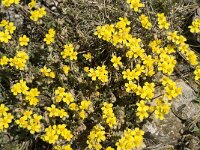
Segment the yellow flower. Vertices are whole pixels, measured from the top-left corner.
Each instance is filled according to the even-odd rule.
[[[143,28],[148,29],[149,29],[153,26],[152,25],[147,16],[143,14],[139,17],[139,21],[141,22]]]
[[[9,22],[6,20],[2,20],[0,24],[0,27],[6,27],[4,26],[8,25]]]
[[[111,61],[112,62],[114,67],[117,68],[119,67],[117,66],[122,66],[121,57],[116,57],[118,56],[113,55]]]
[[[52,44],[50,43],[54,42],[54,37],[56,33],[54,29],[52,28],[51,27],[48,31],[48,32],[45,36],[44,40],[46,43],[47,44]]]
[[[16,29],[16,27],[15,27],[13,22],[9,22],[5,27],[7,33],[8,32],[11,34],[13,34]]]
[[[92,68],[88,70],[90,71],[89,72],[88,76],[91,77],[93,81],[95,81],[98,75],[98,73],[96,72],[97,71]]]
[[[87,74],[89,71],[89,67],[84,67],[84,70]]]
[[[53,28],[50,28],[48,31],[48,35],[49,33],[52,37],[55,36],[56,32]]]
[[[64,51],[61,52],[62,58],[66,59],[64,58],[69,57],[71,61],[72,60],[77,60],[77,54],[78,54],[75,50],[74,52],[74,48],[72,44],[69,44],[64,46]]]
[[[46,12],[44,7],[40,8],[39,8],[30,12],[31,14],[30,19],[34,21],[38,21],[38,19],[39,19],[46,15]]]
[[[73,134],[72,136],[71,131],[65,128],[61,133],[61,135],[66,141],[70,141],[73,137]]]
[[[126,92],[129,92],[134,91],[132,92],[136,91],[137,87],[138,86],[131,81],[128,82],[130,83],[125,83]]]
[[[29,58],[28,54],[26,52],[22,51],[17,51],[17,53],[14,58],[10,58],[10,66],[14,66],[17,68],[15,69],[24,70],[25,66],[26,68],[26,63]]]
[[[57,142],[55,141],[57,141],[59,137],[56,130],[57,128],[57,126],[53,125],[55,126],[49,126],[49,127],[45,129],[45,133],[42,137],[42,139],[50,144],[53,144]]]
[[[44,67],[40,69],[40,73],[41,71],[45,76],[49,76],[49,74],[51,71],[51,69],[50,69],[45,66]]]
[[[197,56],[194,51],[190,50],[186,52],[186,58],[191,64],[191,65],[195,66],[198,65],[198,61]]]
[[[51,71],[51,69],[46,67],[45,65],[44,67],[40,69],[40,72],[44,74],[44,75],[48,77],[55,78],[55,72]]]
[[[165,87],[165,95],[163,95],[169,99],[167,100],[172,100],[172,99],[177,97],[178,95],[182,94],[181,90],[182,91],[181,87],[177,87],[175,82],[173,82],[169,84]]]
[[[27,119],[30,119],[32,114],[34,113],[30,110],[26,110],[23,114],[24,116],[23,117]]]
[[[6,115],[6,114],[9,109],[4,105],[6,104],[1,104],[0,107],[0,117],[4,115]]]
[[[70,55],[70,60],[77,60],[77,54],[79,53],[75,52],[72,52]]]
[[[144,135],[144,131],[139,129],[139,127],[138,129],[137,127],[133,130],[132,135],[137,136],[143,136]]]
[[[115,145],[117,146],[117,149],[121,150],[125,150],[125,149],[129,150],[139,148],[142,146],[143,138],[143,136],[144,132],[138,128],[134,128],[136,129],[134,130],[129,129],[125,130],[123,135]],[[137,134],[138,133],[140,134]]]
[[[127,4],[128,2],[130,4],[130,8],[134,10],[136,12],[138,12],[141,7],[144,7],[144,4],[139,1],[141,0],[127,0]]]
[[[76,111],[78,111],[78,109],[79,109],[77,104],[76,103],[72,103],[69,105],[69,109]]]
[[[113,105],[110,103],[104,102],[103,105],[103,107],[101,108],[103,112],[103,117],[108,125],[109,125],[110,128],[113,128],[114,124],[115,126],[117,122],[116,123],[116,118],[114,113],[113,112],[113,108],[112,110]]]
[[[80,107],[79,105],[80,109],[84,110],[88,110],[90,105],[91,105],[91,101],[89,100],[84,100],[80,102],[82,103],[81,104]]]
[[[106,150],[114,150],[114,148],[113,148],[109,146],[109,147],[106,148]]]
[[[4,55],[1,59],[0,57],[0,64],[1,66],[6,65],[8,64],[9,60],[10,59],[5,56]]]
[[[64,102],[68,105],[75,100],[74,99],[74,98],[72,94],[68,92],[69,93],[65,93],[63,100],[63,102]]]
[[[52,35],[48,34],[46,34],[44,40],[46,43],[47,44],[52,44],[50,43],[54,42],[54,37]]]
[[[68,113],[63,109],[59,109],[58,112],[58,116],[61,118],[68,117]]]
[[[26,84],[26,81],[20,80],[21,81],[17,83],[12,86],[11,91],[13,94],[13,95],[17,95],[21,93],[23,94],[27,94],[26,93],[28,90],[29,89]]]
[[[0,30],[0,42],[8,43],[8,42],[11,38],[11,36],[8,31],[2,32]]]
[[[25,93],[26,97],[25,99],[30,102],[29,103],[29,104],[34,106],[37,105],[38,101],[39,101],[37,97],[37,95],[38,97],[40,93],[37,88],[33,88],[31,89],[29,90],[31,91],[28,91]]]
[[[57,108],[56,107],[53,103],[51,106],[52,107],[47,107],[47,109],[49,112],[49,117],[53,117],[56,116],[54,117],[59,116],[59,109]]]
[[[12,113],[7,113],[8,109],[9,111],[8,107],[7,107],[3,104],[1,104],[0,107],[0,132],[3,131],[3,130],[8,128],[10,123],[11,123],[13,118],[15,118],[10,114]]]
[[[192,21],[192,25],[187,28],[189,28],[191,33],[200,33],[200,19],[199,18],[195,18],[193,22]]]
[[[85,119],[87,117],[87,113],[83,110],[82,109],[79,113],[79,116],[83,119]]]
[[[23,36],[19,38],[20,46],[27,46],[29,41],[29,38],[25,35],[23,35]]]
[[[13,5],[13,0],[12,1],[10,0],[2,0],[2,5],[6,6],[7,7],[11,6],[12,3]]]
[[[12,113],[5,113],[3,117],[1,118],[0,119],[0,131],[4,129],[7,129],[9,126],[9,122],[10,124],[12,120],[14,117],[10,114]]]
[[[39,18],[41,18],[46,15],[46,12],[44,7],[40,8],[38,8],[38,11],[37,9],[39,16]]]
[[[146,118],[150,115],[146,112],[149,110],[149,105],[148,107],[142,99],[141,101],[135,104],[139,107],[137,109],[136,116],[138,116],[140,120],[140,121],[144,121],[142,120]]]
[[[93,149],[93,148],[97,150],[99,150],[103,147],[102,146],[100,143],[106,140],[105,133],[105,128],[99,125],[95,125],[97,126],[94,126],[92,130],[91,130],[89,135],[88,138],[87,142],[88,146],[89,149]]]
[[[49,77],[54,78],[55,78],[55,73],[51,71],[49,75]]]
[[[29,8],[31,9],[36,6],[36,0],[31,0],[31,1],[28,5]]]
[[[92,57],[91,53],[89,51],[88,53],[83,55],[87,61],[88,60],[91,61]]]
[[[160,29],[164,29],[162,28],[166,29],[169,29],[170,24],[168,23],[166,18],[164,14],[165,13],[159,13],[157,14],[158,20],[158,24]]]
[[[62,65],[64,66],[62,68],[65,74],[69,74],[68,73],[70,69],[70,67],[66,65]]]
[[[34,10],[30,12],[31,16],[30,15],[30,19],[36,22],[37,20],[38,22],[39,16],[39,12],[36,10]]]
[[[197,66],[194,72],[195,78],[195,80],[199,80],[200,78],[200,66]]]

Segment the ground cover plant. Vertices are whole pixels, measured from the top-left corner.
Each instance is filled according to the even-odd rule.
[[[191,67],[191,78],[198,83],[200,79],[200,70],[198,53],[190,47],[184,34],[183,28],[186,15],[195,8],[196,4],[186,5],[185,3],[172,0],[167,1],[157,0],[144,1],[140,0],[108,1],[61,0],[55,1],[1,0],[0,35],[0,78],[1,84],[0,113],[0,130],[3,139],[7,135],[11,145],[2,144],[2,149],[9,145],[11,149],[51,149],[60,150],[83,149],[129,150],[145,148],[145,133],[142,128],[148,118],[163,120],[170,110],[172,103],[182,92],[182,88],[178,86],[175,80],[176,65],[182,60]],[[196,18],[186,28],[193,35],[200,33],[200,19]]]

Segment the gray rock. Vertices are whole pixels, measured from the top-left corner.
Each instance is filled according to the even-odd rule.
[[[167,145],[170,146],[176,145],[178,140],[182,138],[181,136],[182,136],[180,131],[184,129],[186,125],[182,123],[180,119],[176,116],[174,114],[171,110],[170,113],[166,115],[165,119],[161,121],[159,120],[154,119],[154,116],[152,122],[147,122],[143,127],[144,131],[150,134],[147,136],[147,140],[153,141],[154,144],[156,144],[155,146],[159,144],[159,146],[154,149],[158,149]],[[180,112],[182,112],[181,116],[184,116],[185,119],[193,118],[193,116],[197,115],[200,111],[200,106],[191,102],[196,96],[192,88],[188,85],[182,80],[178,80],[180,81],[177,81],[177,85],[182,87],[182,92],[184,93],[172,102],[172,106],[175,110],[179,110],[180,108],[184,109]],[[181,107],[184,106],[186,107]],[[148,145],[147,148],[148,150]],[[155,148],[150,148],[153,149]]]

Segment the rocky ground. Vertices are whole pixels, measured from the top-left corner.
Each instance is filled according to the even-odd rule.
[[[144,130],[148,133],[147,136],[147,141],[149,142],[149,146],[147,145],[146,149],[149,150],[159,150],[174,149],[195,150],[199,150],[200,148],[199,134],[200,129],[199,131],[198,125],[200,124],[200,105],[193,102],[191,101],[198,98],[198,96],[192,88],[185,81],[181,79],[177,81],[178,85],[182,87],[183,91],[183,94],[173,101],[173,104],[169,114],[167,115],[165,120],[161,121],[157,120],[153,120],[152,122],[147,122],[144,126]]]

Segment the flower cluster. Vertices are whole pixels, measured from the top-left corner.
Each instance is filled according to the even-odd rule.
[[[198,62],[197,57],[194,52],[195,51],[192,51],[189,47],[189,45],[184,42],[186,42],[186,38],[182,35],[178,35],[178,32],[176,31],[172,32],[168,32],[168,37],[167,35],[168,40],[172,41],[173,43],[177,45],[180,52],[184,55],[185,55],[186,59],[190,62],[190,64],[194,66],[198,65]]]
[[[168,55],[165,53],[161,53],[159,57],[158,66],[158,70],[161,71],[162,71],[162,73],[170,75],[173,73],[175,65],[176,65],[176,60],[174,56]]]
[[[181,87],[177,87],[175,82],[167,82],[167,84],[165,86],[165,97],[169,99],[167,100],[171,100],[175,98],[179,95],[182,94],[181,89]]]
[[[58,140],[67,141],[69,142],[73,137],[72,133],[71,132],[71,131],[66,128],[66,124],[59,124],[57,125],[49,126],[46,128],[45,129],[45,134],[41,136],[42,140],[43,140],[49,143],[50,144],[55,144]]]
[[[65,92],[65,89],[61,87],[58,87],[55,91],[55,101],[58,103],[62,101],[64,102],[68,105],[74,101],[74,99],[73,95],[69,92]]]
[[[20,81],[12,86],[11,91],[13,94],[13,95],[17,96],[19,94],[23,94],[25,97],[25,101],[26,101],[32,106],[36,106],[38,104],[39,100],[37,97],[38,97],[40,93],[37,88],[31,88],[29,91],[29,87],[26,85],[26,81],[20,80]]]
[[[145,15],[143,14],[139,17],[139,21],[141,22],[143,28],[147,29],[151,29],[152,25],[150,21],[149,22],[149,18]]]
[[[45,65],[44,67],[40,69],[41,74],[42,73],[47,77],[55,78],[55,72],[53,72],[49,67],[48,69]]]
[[[11,113],[6,112],[9,110],[8,107],[7,107],[3,104],[1,104],[0,107],[0,130],[1,132],[8,128],[10,123],[11,123],[13,118],[14,118]]]
[[[113,104],[111,103],[104,102],[103,105],[103,107],[101,108],[103,112],[103,119],[107,120],[106,121],[106,124],[108,124],[110,128],[113,128],[114,125],[116,125],[116,118],[114,113],[113,112],[113,108],[112,110]]]
[[[16,69],[23,70],[25,69],[27,62],[27,61],[29,58],[28,54],[26,52],[22,51],[17,51],[17,54],[13,57],[15,58],[11,58],[9,59],[10,63],[10,66],[14,66]]]
[[[132,92],[137,93],[135,94],[139,96],[143,99],[144,99],[148,100],[153,98],[154,97],[155,85],[154,83],[145,82],[143,87],[142,87],[139,85],[134,84],[132,81],[129,81],[129,83],[125,83],[126,91],[128,92]]]
[[[123,79],[127,79],[128,81],[132,81],[136,79],[137,80],[139,80],[139,75],[140,77],[142,73],[145,72],[144,67],[145,66],[140,66],[142,65],[138,64],[134,67],[136,68],[132,70],[128,69],[126,69],[126,70],[122,72],[123,76]]]
[[[56,33],[54,29],[52,28],[50,29],[49,29],[47,34],[45,36],[44,41],[47,42],[45,43],[49,45],[50,44],[53,42],[54,42],[54,37]]]
[[[42,8],[38,8],[34,10],[31,10],[30,15],[31,13],[30,19],[36,22],[37,21],[41,18],[46,15],[46,12],[44,7],[40,7]]]
[[[38,104],[39,100],[37,97],[38,97],[40,93],[37,88],[34,88],[30,89],[31,90],[25,92],[25,100],[29,102],[30,105],[36,106]]]
[[[166,101],[161,98],[155,100],[156,105],[154,109],[155,113],[154,111],[155,115],[155,118],[162,120],[163,120],[165,115],[169,113],[170,107],[171,106],[169,102],[168,104],[168,101]]]
[[[156,39],[152,41],[149,43],[149,47],[150,46],[153,53],[157,54],[159,59],[155,60],[154,58],[154,63],[156,63],[157,61],[158,71],[162,71],[162,73],[171,75],[174,70],[174,68],[176,64],[176,60],[174,56],[172,55],[175,51],[173,47],[174,46],[168,45],[167,46],[163,48],[162,46],[161,48],[162,41],[160,39]],[[153,65],[149,66],[152,67],[152,66]]]
[[[67,43],[64,47],[64,49],[61,53],[63,59],[67,58],[68,56],[70,59],[71,60],[77,60],[77,55],[78,53],[74,50],[74,46],[72,44],[68,44],[67,46]]]
[[[160,29],[169,29],[170,24],[168,23],[166,18],[164,14],[165,13],[159,13],[157,14],[158,20],[158,24]]]
[[[45,109],[49,111],[49,117],[58,117],[63,118],[68,117],[68,113],[63,109],[55,108],[57,107],[53,104],[52,103],[51,107],[48,107]]]
[[[140,58],[144,59],[145,55],[144,54],[145,50],[143,49],[141,45],[142,45],[141,43],[141,39],[139,38],[131,37],[130,35],[131,39],[130,37],[127,43],[126,42],[126,47],[128,47],[128,51],[126,53],[126,57],[130,58],[129,59],[133,58],[137,59],[135,58]]]
[[[2,0],[2,4],[7,7],[9,7],[13,4],[19,4],[20,0]]]
[[[100,66],[99,65],[96,69],[90,68],[89,71],[88,76],[92,78],[92,79],[94,82],[97,78],[104,83],[107,82],[108,82],[108,71],[106,70],[106,66],[104,65]]]
[[[125,130],[123,135],[120,140],[116,143],[117,149],[118,150],[130,150],[138,148],[142,146],[144,131],[139,129],[140,128],[136,128],[133,130],[129,129]]]
[[[99,26],[96,28],[96,32],[94,34],[98,36],[98,38],[100,38],[106,41],[110,42],[114,45],[116,46],[118,44],[124,44],[128,45],[129,41],[131,41],[132,37],[132,35],[130,33],[130,27],[126,27],[130,25],[130,21],[125,17],[123,18],[119,18],[119,20],[115,25],[113,24],[109,25],[107,24],[103,26]]]
[[[26,35],[20,29],[25,26],[16,22],[19,28],[14,35],[16,28],[13,22],[10,22],[2,18],[0,22],[0,43],[2,50],[0,53],[0,68],[2,72],[3,88],[2,95],[6,95],[2,100],[0,107],[0,131],[2,132],[7,129],[9,125],[14,128],[19,127],[27,130],[31,133],[33,138],[40,138],[51,147],[56,150],[61,150],[84,149],[87,140],[87,149],[126,150],[141,149],[143,145],[143,139],[144,131],[138,128],[148,119],[157,118],[155,119],[163,120],[169,112],[173,99],[177,98],[182,92],[177,83],[170,78],[173,73],[178,62],[177,56],[184,57],[194,69],[195,80],[200,80],[200,68],[197,56],[187,43],[187,39],[177,31],[173,30],[174,26],[170,26],[170,22],[173,22],[173,16],[167,18],[164,13],[151,12],[142,10],[146,2],[139,0],[126,0],[130,7],[133,11],[130,16],[126,14],[114,23],[98,26],[94,35],[103,41],[104,45],[98,45],[98,41],[91,39],[92,44],[84,43],[78,50],[79,44],[83,42],[74,40],[75,39],[82,39],[83,36],[75,37],[80,34],[78,30],[74,37],[63,28],[66,24],[62,22],[67,19],[60,17],[53,21],[51,19],[59,13],[64,12],[65,8],[59,9],[60,5],[57,6],[59,11],[49,10],[42,6],[41,2],[36,3],[36,0],[29,0],[28,5],[24,2],[8,10],[11,11],[20,9],[19,16],[32,19],[25,25],[27,31]],[[200,19],[195,19],[189,28],[192,33],[200,33]],[[18,4],[20,0],[2,0],[2,4],[7,7],[13,4]],[[3,103],[11,105],[14,114],[8,113],[8,109]],[[14,116],[16,125],[10,125]],[[70,42],[70,40],[76,42],[63,45],[63,43]],[[87,139],[80,137],[88,133]],[[4,86],[10,80],[11,86]],[[50,15],[42,19],[47,13],[47,10]],[[127,125],[136,129],[126,128]],[[6,101],[13,98],[13,102]],[[61,5],[65,7],[65,1]],[[50,28],[56,25],[56,29]],[[64,33],[60,36],[56,33]],[[49,21],[48,25],[44,21]],[[76,145],[80,140],[80,145]],[[44,53],[38,50],[44,50]],[[69,39],[65,39],[68,35]]]
[[[145,104],[147,103],[143,100],[142,100],[139,102],[135,104],[139,107],[137,107],[136,117],[137,115],[140,120],[141,121],[142,121],[149,116],[148,112],[146,112],[150,109],[148,105]]]
[[[0,31],[0,42],[6,43],[10,42],[9,41],[12,37],[12,35],[16,29],[16,27],[13,22],[9,22],[6,20],[2,20],[0,24],[0,27],[3,27],[4,29],[4,31]]]
[[[87,142],[89,150],[90,149],[94,149],[98,150],[102,149],[101,141],[102,142],[106,140],[105,131],[104,127],[100,126],[102,125],[97,125],[95,126],[94,126],[92,130],[91,130],[89,135],[88,138]]]
[[[11,91],[13,94],[13,95],[17,96],[16,95],[23,93],[21,94],[26,94],[26,93],[28,90],[29,89],[26,84],[26,81],[20,80],[20,81],[12,86]]]
[[[143,87],[138,86],[136,90],[136,94],[138,95],[143,99],[149,100],[153,98],[154,97],[155,87],[155,83],[153,83],[145,82]]]
[[[90,108],[91,104],[91,101],[89,100],[84,100],[82,101],[81,102],[81,103],[79,107],[79,116],[83,119],[85,119],[87,117],[87,113],[85,112],[88,112]]]
[[[144,4],[139,1],[141,0],[127,0],[127,3],[130,4],[130,8],[134,10],[136,12],[138,12],[141,7],[144,7]]]
[[[28,129],[32,135],[33,134],[40,132],[42,127],[41,122],[42,116],[37,114],[34,114],[30,109],[30,111],[28,110],[26,111],[25,111],[21,117],[17,120],[15,121],[16,123],[17,124],[22,128]]]
[[[195,18],[192,23],[192,25],[187,28],[189,28],[191,33],[200,33],[200,19],[199,18]]]

